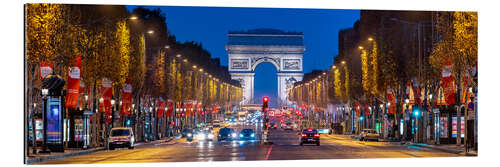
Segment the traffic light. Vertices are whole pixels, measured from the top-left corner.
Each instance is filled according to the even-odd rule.
[[[265,128],[267,129],[268,125],[267,127],[268,123],[268,104],[269,98],[268,96],[264,96],[262,100],[263,100],[263,103],[262,110],[264,113],[264,122],[266,126]]]
[[[181,114],[181,117],[184,117],[185,115],[185,113],[183,111]]]
[[[266,103],[268,102],[269,98],[268,96],[264,96],[263,98],[263,102]]]
[[[415,117],[419,117],[420,113],[420,112],[417,108],[415,111],[414,109],[414,113],[413,111]]]

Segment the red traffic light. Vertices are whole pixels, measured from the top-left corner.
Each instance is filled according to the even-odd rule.
[[[263,102],[266,102],[264,103],[268,102],[269,98],[268,96],[264,96],[263,98]]]

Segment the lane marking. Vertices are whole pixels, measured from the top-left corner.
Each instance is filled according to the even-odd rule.
[[[265,158],[265,160],[268,160],[269,157],[272,149],[273,147],[272,145],[268,150],[267,154]]]

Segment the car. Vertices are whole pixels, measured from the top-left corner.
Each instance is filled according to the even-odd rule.
[[[188,137],[188,133],[189,134],[193,135],[194,133],[193,129],[187,128],[186,128],[182,130],[181,137],[184,137],[182,138],[187,137]]]
[[[227,140],[229,141],[233,140],[237,138],[236,134],[233,129],[229,128],[223,128],[219,129],[218,135],[217,137],[218,141]]]
[[[210,130],[201,130],[201,132],[200,130],[198,134],[197,132],[196,138],[200,141],[210,140],[211,141],[213,140],[214,136]]]
[[[316,129],[308,128],[309,129],[304,129],[300,135],[300,145],[302,146],[304,144],[316,144],[318,147],[320,144],[320,135]]]
[[[251,129],[242,129],[239,136],[240,140],[254,140],[255,138],[255,134],[253,130]]]
[[[363,141],[374,140],[378,141],[379,135],[375,129],[363,129],[361,132],[359,137],[360,141]]]
[[[285,127],[284,125],[284,130],[289,130],[293,131],[293,124],[291,123],[286,123]]]
[[[115,127],[117,128],[113,128],[110,130],[110,134],[108,138],[108,149],[113,150],[118,147],[128,147],[129,149],[133,149],[135,144],[135,139],[134,134],[132,128],[128,127]]]

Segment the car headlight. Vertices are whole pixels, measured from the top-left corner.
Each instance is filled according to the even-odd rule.
[[[252,132],[251,137],[255,137],[255,136]]]
[[[243,137],[243,134],[240,134],[240,137]]]
[[[232,137],[236,137],[236,133],[232,133]]]
[[[208,134],[208,138],[212,139],[214,136],[213,134]]]
[[[190,133],[188,133],[187,136],[190,137],[193,135]]]

